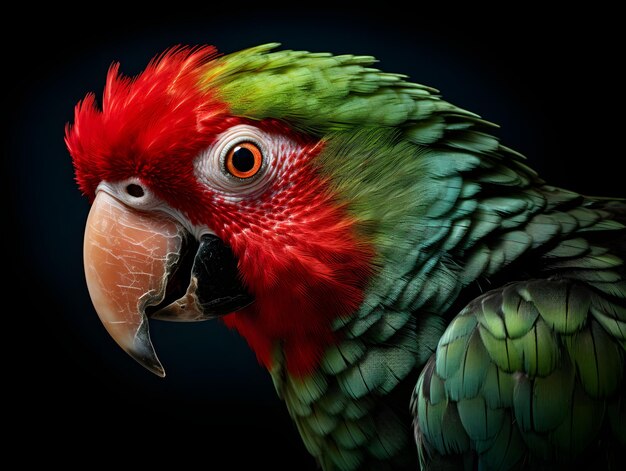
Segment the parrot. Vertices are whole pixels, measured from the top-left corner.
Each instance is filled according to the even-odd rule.
[[[150,338],[149,319],[192,322],[218,318],[244,338],[270,376],[308,452],[323,470],[544,469],[588,463],[600,469],[617,469],[626,438],[626,200],[587,196],[546,184],[519,153],[499,142],[495,124],[444,100],[437,89],[410,81],[406,75],[381,71],[372,56],[285,50],[273,42],[222,55],[212,46],[175,46],[158,55],[134,78],[121,74],[119,62],[109,68],[100,105],[92,92],[75,106],[73,122],[65,126],[65,139],[79,188],[91,203],[85,229],[83,253],[86,284],[95,310],[112,340],[152,373],[166,376]]]

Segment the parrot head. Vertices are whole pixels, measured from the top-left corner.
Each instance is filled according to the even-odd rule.
[[[354,312],[363,301],[364,291],[375,269],[375,253],[366,223],[342,195],[340,180],[330,170],[353,157],[327,150],[333,136],[358,119],[358,106],[344,120],[336,106],[349,89],[352,74],[368,74],[366,67],[356,64],[372,58],[335,58],[329,55],[286,52],[267,53],[274,45],[268,45],[220,57],[212,47],[171,49],[152,61],[142,73],[133,78],[122,76],[117,63],[110,68],[100,107],[91,93],[76,106],[73,124],[66,126],[66,143],[73,160],[78,187],[92,202],[84,236],[84,262],[87,285],[94,307],[109,334],[130,355],[158,376],[166,374],[150,341],[148,318],[181,321],[197,321],[222,316],[227,325],[241,332],[262,362],[269,369],[279,346],[290,373],[304,374],[316,367],[325,348],[334,342],[333,323]],[[354,176],[360,172],[358,165],[350,164]],[[335,122],[327,116],[336,112]]]

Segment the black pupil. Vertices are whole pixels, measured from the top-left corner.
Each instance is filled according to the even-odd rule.
[[[245,147],[239,147],[235,148],[232,157],[232,165],[237,171],[242,172],[247,172],[253,169],[255,162],[254,156],[253,152],[249,149]]]

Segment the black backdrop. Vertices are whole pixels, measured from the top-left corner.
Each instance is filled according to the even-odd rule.
[[[616,11],[571,9],[549,14],[528,5],[490,13],[418,6],[414,15],[389,2],[369,11],[364,5],[349,9],[313,4],[293,10],[270,10],[236,4],[201,9],[176,3],[167,11],[126,12],[122,6],[96,5],[98,13],[85,14],[80,20],[50,20],[44,26],[34,26],[22,17],[14,19],[19,32],[5,40],[4,71],[6,103],[3,169],[3,206],[9,227],[3,230],[5,271],[13,281],[4,291],[4,390],[12,397],[5,402],[11,439],[34,452],[20,455],[25,462],[42,458],[49,462],[78,463],[77,450],[86,451],[85,467],[125,452],[144,463],[173,457],[183,469],[195,460],[210,468],[237,467],[252,463],[282,469],[315,469],[269,379],[243,341],[217,322],[191,325],[152,323],[154,344],[169,375],[164,381],[148,374],[117,348],[102,329],[88,298],[81,265],[82,232],[89,206],[74,186],[71,163],[62,141],[64,124],[72,119],[73,105],[90,90],[100,95],[109,63],[119,60],[125,73],[137,74],[153,55],[172,45],[212,43],[225,53],[272,40],[282,42],[285,48],[376,55],[384,70],[409,74],[413,80],[439,88],[447,99],[503,126],[499,134],[505,144],[522,152],[547,181],[585,193],[626,196],[623,180],[623,74],[617,70],[623,61],[622,35]],[[62,12],[38,11],[42,15],[64,16]],[[230,466],[216,465],[226,459]]]

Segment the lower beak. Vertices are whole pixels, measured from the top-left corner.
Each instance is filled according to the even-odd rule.
[[[128,207],[103,191],[99,191],[88,216],[84,242],[84,260],[86,281],[93,304],[106,329],[116,343],[141,364],[154,373],[162,377],[165,373],[151,342],[145,308],[162,303],[165,296],[168,278],[179,259],[185,232],[181,225],[164,215],[140,212]]]

